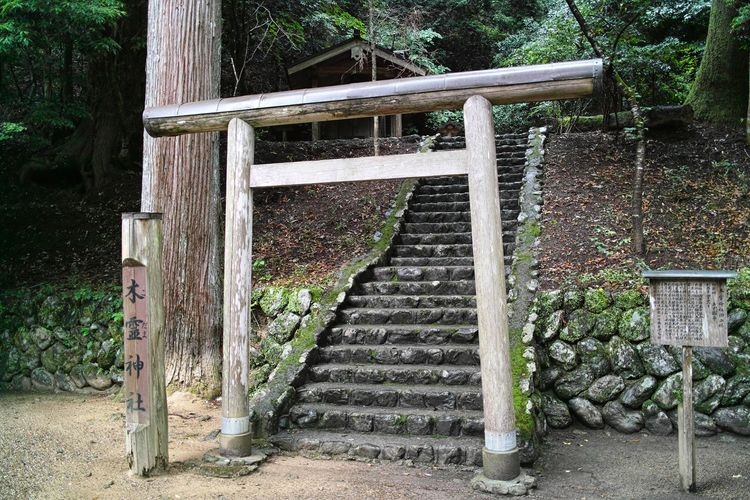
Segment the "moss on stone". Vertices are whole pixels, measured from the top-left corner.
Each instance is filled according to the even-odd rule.
[[[617,334],[622,311],[617,307],[611,307],[599,313],[596,317],[596,323],[592,333],[593,336],[599,338],[609,338]]]
[[[259,305],[264,314],[269,317],[275,317],[285,309],[289,301],[289,297],[290,293],[288,289],[281,287],[267,287],[259,301]]]
[[[731,306],[750,311],[750,267],[746,267],[738,270],[738,275],[736,279],[729,280],[728,285]]]
[[[520,228],[518,237],[520,242],[527,246],[532,245],[536,239],[540,236],[542,231],[541,226],[537,221],[533,220],[522,225],[522,227]]]
[[[643,306],[639,308],[633,309],[624,312],[620,321],[619,328],[619,332],[622,337],[628,340],[636,342],[644,340],[650,336],[650,321],[649,310]]]
[[[517,329],[510,330],[511,360],[511,367],[513,383],[512,385],[514,410],[517,427],[524,437],[531,438],[534,433],[534,421],[533,417],[527,410],[529,399],[530,398],[521,391],[519,381],[529,376],[528,372],[527,361],[524,357],[525,346],[522,341],[522,331]]]
[[[585,309],[578,309],[570,314],[567,326],[560,332],[560,338],[568,342],[576,342],[589,335],[590,335],[597,321],[596,315]]]
[[[633,309],[642,306],[646,304],[646,298],[640,291],[634,290],[626,290],[615,295],[614,300],[615,306],[623,310]]]
[[[536,312],[540,318],[545,318],[547,317],[557,310],[561,309],[563,304],[563,299],[562,294],[558,291],[553,291],[549,292],[543,292],[538,295],[536,306]]]
[[[609,307],[611,303],[611,298],[608,292],[601,288],[589,289],[585,292],[584,301],[586,309],[595,314],[600,313]]]
[[[563,305],[566,312],[570,312],[581,307],[584,303],[584,295],[580,290],[576,288],[566,290],[563,294]]]

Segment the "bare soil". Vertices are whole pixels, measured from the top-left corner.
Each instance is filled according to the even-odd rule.
[[[686,129],[651,134],[648,140],[644,193],[644,207],[647,255],[635,258],[631,251],[631,208],[634,144],[622,135],[591,132],[550,135],[547,146],[540,265],[542,286],[548,290],[583,278],[586,285],[631,286],[642,268],[680,268],[735,269],[750,262],[750,153],[741,130],[696,123]],[[115,283],[119,278],[119,233],[120,213],[139,209],[140,173],[122,171],[105,192],[82,195],[74,185],[64,188],[63,174],[51,175],[47,184],[21,183],[11,167],[0,164],[0,172],[7,182],[0,186],[0,287],[33,286],[48,282]],[[265,263],[254,272],[255,281],[265,283],[322,283],[353,256],[364,252],[393,200],[398,181],[341,184],[259,190],[255,195],[253,256]],[[255,155],[258,163],[372,155],[370,140],[307,142],[259,142]],[[382,140],[382,154],[412,153],[417,149],[416,137]]]
[[[143,479],[129,475],[124,449],[124,404],[115,397],[98,397],[63,394],[0,394],[0,498],[67,499],[172,498],[349,499],[477,499],[494,497],[471,490],[469,482],[477,470],[469,468],[439,467],[408,467],[399,465],[350,461],[315,460],[298,456],[273,456],[251,475],[228,480],[203,475],[199,466],[204,453],[217,449],[216,434],[220,420],[220,406],[185,393],[176,393],[169,397],[169,445],[170,465],[165,474]],[[538,478],[538,488],[529,495],[534,498],[745,498],[750,486],[750,438],[726,435],[698,439],[698,494],[684,494],[679,489],[676,436],[660,437],[641,433],[630,435],[575,428],[552,432],[532,473]]]
[[[37,286],[44,283],[70,282],[91,285],[116,283],[120,275],[120,230],[122,213],[138,211],[140,204],[140,172],[119,172],[103,192],[83,194],[77,184],[68,184],[65,172],[53,172],[32,182],[22,182],[11,164],[0,164],[0,175],[4,180],[0,187],[0,287]],[[259,189],[254,192],[253,258],[265,261],[252,278],[265,283],[301,282],[319,284],[353,257],[366,252],[373,234],[377,231],[393,201],[399,185],[398,180],[280,188]],[[266,163],[364,156],[372,154],[372,140],[333,140],[314,142],[278,142],[258,141],[256,148],[256,163]],[[382,139],[380,150],[383,155],[417,152],[419,137],[411,136],[400,139]]]
[[[750,263],[750,152],[741,130],[695,123],[686,129],[652,134],[648,137],[644,185],[644,222],[647,253],[641,257],[634,256],[631,250],[631,208],[635,144],[622,136],[595,132],[551,135],[546,154],[540,273],[543,288],[550,289],[582,279],[588,285],[606,285],[612,288],[631,286],[642,268],[709,269],[735,269]]]

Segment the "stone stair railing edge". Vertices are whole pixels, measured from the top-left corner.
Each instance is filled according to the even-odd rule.
[[[535,318],[532,309],[538,285],[538,254],[542,199],[542,168],[544,157],[544,143],[546,139],[546,127],[530,128],[523,182],[519,196],[520,213],[517,220],[518,224],[515,250],[513,254],[509,279],[509,329],[511,336],[511,345],[522,343],[524,367],[520,369],[518,384],[522,397],[527,398],[525,402],[525,411],[531,419],[531,428],[521,432],[519,443],[529,457],[537,458],[541,450],[541,440],[546,433],[547,427],[542,408],[542,399],[535,380],[539,364],[534,338]]]

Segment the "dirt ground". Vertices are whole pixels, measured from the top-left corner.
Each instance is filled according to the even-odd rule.
[[[140,204],[140,172],[128,171],[114,177],[110,186],[103,192],[84,194],[75,186],[65,188],[60,178],[52,177],[45,183],[21,183],[12,162],[0,163],[0,174],[6,182],[0,184],[0,240],[3,244],[0,262],[0,287],[37,286],[44,283],[77,282],[92,285],[116,283],[120,275],[120,223],[122,213],[137,211]],[[258,189],[254,191],[253,258],[264,262],[253,270],[253,280],[283,284],[287,282],[322,283],[351,258],[368,250],[371,236],[380,227],[400,185],[398,180]],[[265,163],[372,155],[372,142],[364,140],[332,140],[328,141],[283,143],[259,141],[256,147],[256,163]],[[384,139],[381,143],[381,155],[416,152],[419,138],[411,136],[400,139]]]
[[[584,285],[604,285],[611,289],[632,287],[632,276],[640,276],[641,268],[704,269],[735,269],[748,265],[750,247],[750,151],[740,130],[696,123],[686,129],[654,133],[648,137],[643,190],[644,229],[647,252],[641,259],[631,253],[631,204],[635,145],[620,135],[593,132],[551,135],[547,145],[540,259],[541,284],[544,289],[558,288],[568,281],[580,280]]]
[[[208,498],[219,499],[252,498],[267,499],[402,498],[455,499],[492,498],[471,490],[468,483],[475,473],[473,469],[411,467],[360,462],[315,460],[296,456],[274,456],[253,474],[232,480],[202,476],[197,466],[203,454],[216,447],[215,433],[220,423],[220,407],[180,392],[169,397],[170,467],[165,475],[144,479],[129,476],[124,453],[123,404],[114,398],[59,394],[0,394],[0,498],[102,498]],[[530,496],[534,498],[746,498],[750,489],[750,439],[726,434],[698,440],[698,494],[681,494],[678,485],[676,439],[639,434],[629,435],[575,428],[550,433],[542,457],[533,468],[540,485]]]

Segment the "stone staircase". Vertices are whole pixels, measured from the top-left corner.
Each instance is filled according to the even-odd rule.
[[[295,403],[280,423],[281,431],[270,439],[283,450],[387,460],[409,460],[420,463],[481,465],[483,441],[482,399],[467,177],[463,176],[422,179],[415,191],[387,265],[371,268],[350,293],[335,323],[323,338],[315,364],[310,367],[306,382],[298,388]],[[502,214],[506,275],[510,269],[519,211],[518,199],[524,173],[527,134],[497,136],[496,140]],[[440,141],[438,149],[458,149],[466,147],[461,137]]]

